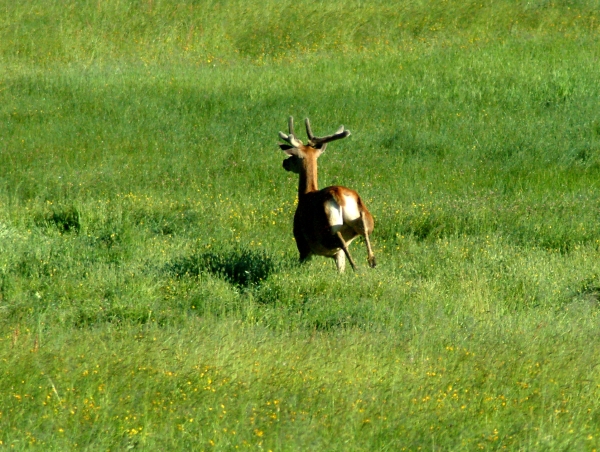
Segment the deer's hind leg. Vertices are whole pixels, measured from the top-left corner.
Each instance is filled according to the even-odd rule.
[[[368,257],[368,261],[371,268],[376,267],[376,260],[371,245],[369,235],[369,231],[372,231],[374,226],[372,217],[364,205],[359,197],[354,198],[347,196],[349,197],[344,197],[345,204],[343,210],[343,219],[344,225],[349,226],[348,230],[344,234],[349,244],[358,234],[364,237],[366,242]]]
[[[361,222],[362,230],[356,232],[360,233],[359,234],[364,236],[366,244],[368,256],[368,261],[371,268],[376,268],[376,261],[371,245],[369,237],[369,229],[367,223],[365,212],[361,210]]]
[[[338,270],[341,274],[343,271],[344,263],[343,254],[347,257],[353,270],[356,271],[356,266],[349,252],[348,247],[341,233],[342,232],[337,231],[336,234],[339,239],[342,249],[335,254],[336,263],[338,267]],[[341,265],[341,271],[340,268],[340,263]],[[342,253],[342,255],[339,254]]]

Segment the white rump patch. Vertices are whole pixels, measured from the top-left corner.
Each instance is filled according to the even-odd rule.
[[[326,201],[324,206],[326,215],[328,219],[328,222],[331,228],[333,233],[335,233],[340,230],[340,229],[343,224],[343,209],[335,200],[331,199],[331,200]]]
[[[360,218],[360,213],[355,199],[351,197],[346,196],[344,197],[346,204],[344,207],[340,206],[336,201],[332,199],[327,201],[324,206],[326,215],[328,219],[328,222],[334,234],[339,231],[344,223],[348,223],[357,219]]]
[[[346,224],[360,218],[360,213],[357,202],[354,197],[348,196],[344,196],[345,204],[343,212],[343,219]]]

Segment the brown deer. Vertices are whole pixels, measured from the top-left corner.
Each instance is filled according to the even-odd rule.
[[[374,219],[356,191],[340,186],[332,186],[318,190],[317,159],[325,150],[327,143],[347,137],[351,133],[342,126],[332,135],[321,137],[314,137],[308,117],[305,122],[308,141],[305,146],[296,136],[294,132],[293,118],[289,117],[289,135],[279,131],[279,137],[286,142],[278,145],[289,157],[283,161],[283,169],[299,174],[298,205],[295,213],[293,231],[301,263],[313,255],[320,255],[334,258],[339,272],[344,272],[346,255],[352,267],[356,272],[356,266],[347,248],[359,234],[365,238],[370,266],[375,268],[376,264],[369,237],[374,228]]]

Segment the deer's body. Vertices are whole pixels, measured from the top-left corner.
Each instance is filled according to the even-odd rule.
[[[343,272],[346,256],[355,270],[355,264],[348,251],[348,247],[353,240],[360,235],[364,237],[367,245],[368,259],[371,267],[375,267],[375,259],[370,244],[369,237],[374,227],[374,220],[356,191],[340,186],[332,186],[318,190],[317,158],[323,153],[328,142],[348,136],[350,132],[342,128],[335,134],[327,137],[319,138],[313,136],[307,118],[306,123],[309,141],[306,146],[294,136],[293,121],[290,117],[290,135],[280,133],[280,137],[290,144],[280,144],[280,146],[290,157],[283,162],[284,169],[299,174],[298,205],[294,218],[294,236],[300,255],[300,261],[304,261],[312,255],[318,255],[335,258],[338,271]]]
[[[337,186],[333,186],[307,193],[300,198],[294,218],[294,235],[300,254],[301,261],[313,254],[332,257],[342,249],[337,233],[340,232],[347,245],[359,235],[363,235],[361,212],[367,216],[367,234],[371,233],[373,229],[373,219],[356,192],[345,187]]]

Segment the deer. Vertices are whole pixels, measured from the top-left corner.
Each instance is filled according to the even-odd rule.
[[[368,256],[368,263],[372,269],[377,265],[369,237],[374,228],[374,219],[357,192],[342,186],[331,186],[318,190],[317,160],[324,152],[328,143],[348,137],[351,133],[342,126],[332,135],[317,137],[312,134],[309,118],[304,119],[308,138],[306,145],[295,135],[293,117],[290,116],[288,124],[289,134],[279,132],[279,137],[285,142],[278,145],[288,156],[283,162],[283,168],[288,171],[299,174],[298,203],[293,222],[293,233],[300,257],[300,263],[304,262],[314,255],[334,258],[339,273],[344,273],[346,257],[355,272],[357,266],[351,256],[348,248],[352,241],[359,236],[364,237]]]

